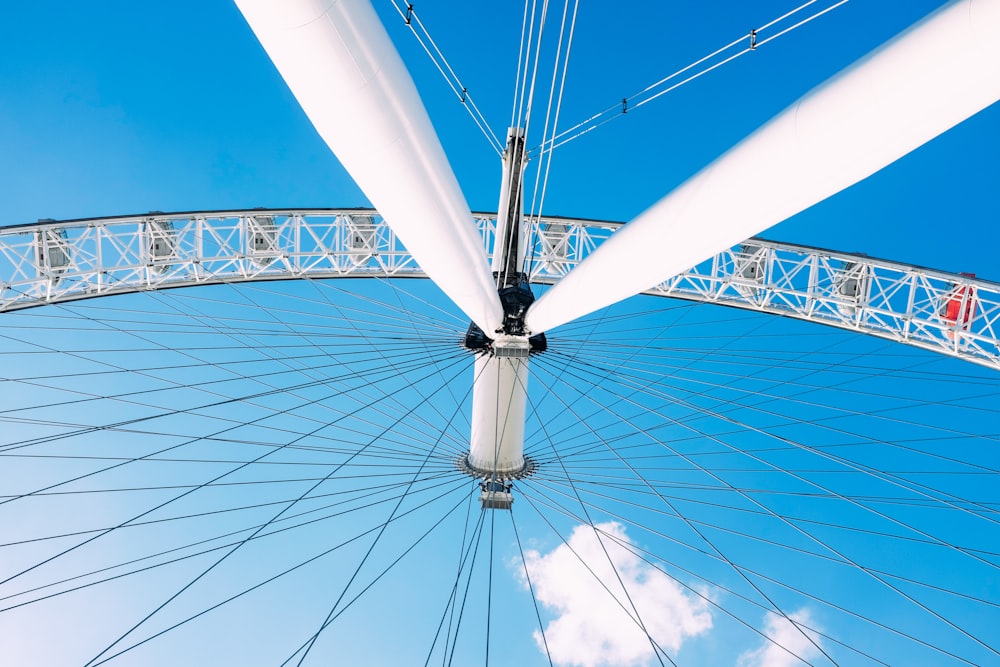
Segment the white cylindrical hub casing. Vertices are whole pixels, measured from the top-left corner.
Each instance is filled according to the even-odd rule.
[[[522,472],[525,465],[523,450],[527,396],[528,366],[528,342],[526,338],[500,336],[494,344],[493,352],[476,358],[473,396],[470,450],[467,463],[476,472],[484,475],[504,477]]]

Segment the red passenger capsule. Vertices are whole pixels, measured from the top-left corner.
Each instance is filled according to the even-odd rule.
[[[963,330],[968,330],[977,308],[977,301],[976,288],[971,285],[954,284],[949,292],[944,298],[938,314],[951,325],[956,325]],[[962,277],[976,278],[974,273],[960,273]]]

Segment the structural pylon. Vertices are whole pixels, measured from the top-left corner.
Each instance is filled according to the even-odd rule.
[[[530,337],[524,327],[524,314],[534,298],[523,269],[526,249],[526,236],[523,221],[523,176],[526,163],[524,130],[519,127],[509,130],[507,147],[502,156],[503,171],[493,252],[492,269],[504,311],[503,327],[493,332],[484,332],[471,324],[464,345],[477,353],[474,372],[470,449],[462,464],[467,473],[483,479],[483,507],[509,509],[511,501],[509,481],[529,474],[534,466],[524,456],[524,433],[527,396],[529,354],[546,349],[544,336]]]

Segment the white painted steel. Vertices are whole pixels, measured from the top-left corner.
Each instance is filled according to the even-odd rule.
[[[376,211],[368,209],[305,209],[301,210],[253,210],[164,214],[34,224],[0,229],[0,312],[122,293],[231,282],[372,277],[423,278],[427,276]],[[643,293],[710,303],[781,315],[864,333],[1000,369],[1000,283],[864,256],[757,239],[729,248]],[[533,283],[553,284],[562,278],[623,226],[616,222],[544,217],[529,224],[528,272]],[[151,229],[165,229],[168,221],[172,230],[172,257],[156,260],[143,250]],[[952,322],[941,314],[956,290],[975,294],[969,321]],[[493,247],[496,225],[493,214],[475,214],[484,247]],[[248,230],[266,230],[267,240],[259,244]]]
[[[367,0],[237,0],[238,7],[317,131],[425,271],[466,314],[489,334],[502,325],[502,308],[469,209],[414,84],[384,28]]]
[[[860,181],[1000,99],[1000,0],[959,0],[948,5],[805,96],[619,231],[584,263],[534,303],[526,315],[526,325],[532,333],[546,331],[656,285],[739,242]]]
[[[523,174],[528,162],[523,152],[519,155],[511,151],[519,145],[512,139],[519,138],[523,143],[524,133],[523,128],[510,128],[508,134],[508,144],[501,156],[502,169],[497,221],[495,238],[504,239],[508,222],[504,213],[511,205],[511,190],[512,184],[522,192],[514,192],[514,204],[518,206],[516,213],[519,233],[517,248],[516,266],[523,267],[527,242],[527,229],[523,222],[523,205],[521,205],[523,193]],[[493,249],[491,263],[492,271],[498,273],[504,269],[502,256]]]
[[[471,436],[468,463],[473,469],[486,475],[495,474],[500,477],[520,472],[524,467],[523,449],[527,396],[529,343],[526,338],[500,335],[495,339],[493,353],[482,354],[476,359],[471,418]]]
[[[493,479],[521,473],[524,468],[524,422],[526,416],[529,344],[526,336],[495,335],[490,351],[478,357],[474,366],[470,445],[467,463],[470,469]],[[497,276],[497,284],[504,287],[520,281],[509,272],[519,274],[522,269],[527,235],[523,224],[522,179],[526,158],[524,150],[524,129],[509,128],[506,148],[501,157],[503,171],[492,248],[492,270]],[[483,508],[502,508],[506,503],[489,494],[483,498]]]

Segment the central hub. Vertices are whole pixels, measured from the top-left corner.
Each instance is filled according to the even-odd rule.
[[[506,484],[532,476],[537,471],[537,463],[530,457],[522,457],[522,465],[519,470],[500,473],[487,469],[477,468],[469,462],[469,455],[461,455],[455,461],[456,467],[462,473],[485,482],[494,481]]]
[[[470,444],[469,453],[459,461],[459,469],[481,480],[483,509],[511,509],[511,481],[530,474],[535,465],[523,455],[529,361],[530,353],[546,350],[544,335],[529,336],[523,320],[534,299],[525,270],[526,228],[522,223],[522,177],[526,158],[523,129],[512,128],[508,137],[508,146],[502,157],[503,173],[497,219],[493,242],[492,270],[503,312],[503,322],[496,331],[484,332],[472,323],[465,336],[464,347],[477,353],[474,365]]]
[[[474,369],[471,424],[472,428],[468,465],[482,477],[503,477],[517,474],[524,468],[523,443],[525,424],[530,343],[527,337],[499,334],[475,360]]]
[[[469,324],[463,346],[472,351],[494,351],[497,343],[500,339],[512,340],[518,337],[528,341],[530,352],[535,353],[547,350],[547,341],[544,333],[527,336],[524,324],[525,313],[535,299],[525,273],[519,273],[512,284],[500,287],[498,291],[504,314],[503,328],[488,336],[474,323]],[[502,277],[494,273],[498,280]]]

